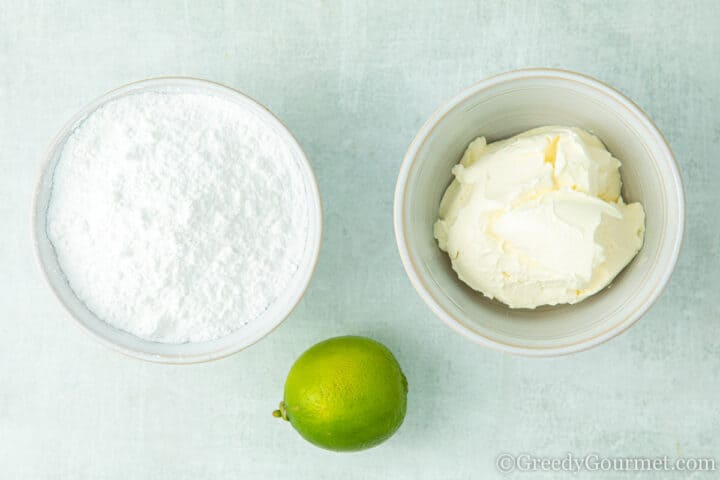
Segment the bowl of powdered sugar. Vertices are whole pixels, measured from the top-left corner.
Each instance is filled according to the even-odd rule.
[[[305,292],[314,271],[320,250],[322,215],[318,187],[309,162],[292,134],[269,110],[239,92],[208,81],[180,78],[165,78],[137,82],[112,91],[84,108],[64,127],[51,146],[36,195],[34,231],[39,261],[53,290],[79,324],[105,344],[134,357],[160,362],[191,363],[216,359],[241,350],[269,333],[288,316]]]

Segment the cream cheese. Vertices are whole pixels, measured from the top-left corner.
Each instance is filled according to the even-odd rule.
[[[482,136],[469,145],[460,163],[453,168],[454,180],[448,188],[441,202],[438,221],[434,224],[434,233],[441,249],[447,252],[460,279],[474,289],[513,308],[534,308],[538,306],[578,302],[603,289],[630,262],[642,246],[644,234],[644,209],[639,203],[625,204],[621,195],[620,161],[612,156],[597,137],[579,128],[551,126],[534,129],[506,140],[488,144]]]

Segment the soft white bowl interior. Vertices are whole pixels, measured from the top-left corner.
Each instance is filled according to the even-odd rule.
[[[675,263],[682,235],[684,216],[682,188],[674,160],[661,135],[637,108],[615,92],[587,78],[572,74],[535,71],[511,74],[478,85],[459,95],[430,119],[412,145],[400,176],[396,198],[396,230],[403,260],[413,282],[426,301],[445,321],[477,341],[507,350],[525,354],[566,353],[600,341],[620,332],[641,315],[663,288]],[[627,202],[641,201],[646,211],[646,232],[644,246],[636,258],[607,289],[576,305],[540,308],[535,310],[514,310],[485,298],[459,281],[445,253],[439,250],[432,233],[441,197],[452,178],[450,170],[458,161],[470,141],[483,134],[490,141],[506,138],[531,128],[545,125],[579,126],[596,134],[622,163],[623,195]]]
[[[37,189],[34,217],[34,231],[37,250],[41,266],[51,286],[60,300],[81,325],[103,343],[126,354],[147,360],[174,363],[191,363],[217,359],[245,348],[269,333],[286,318],[304,294],[315,268],[320,249],[322,216],[319,193],[313,172],[301,148],[292,135],[273,114],[253,100],[233,90],[207,81],[181,78],[169,78],[148,80],[131,84],[111,92],[89,105],[76,115],[62,130],[51,146],[45,167]],[[296,165],[303,172],[308,204],[309,217],[308,234],[305,245],[305,252],[297,271],[282,297],[278,298],[261,316],[228,336],[209,342],[177,344],[166,344],[144,340],[114,328],[100,319],[80,301],[70,287],[58,263],[55,252],[46,232],[46,212],[50,198],[53,173],[65,143],[76,127],[93,111],[106,102],[118,97],[148,90],[153,91],[178,91],[203,93],[217,96],[236,103],[254,114],[256,118],[284,139]]]

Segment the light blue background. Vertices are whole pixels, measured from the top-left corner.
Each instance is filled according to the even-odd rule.
[[[720,456],[720,332],[718,294],[720,279],[720,159],[720,3],[713,1],[354,1],[311,1],[307,2],[0,0],[0,478],[137,479],[312,478],[483,479],[496,476],[495,457],[501,452],[561,456],[567,452],[622,456]],[[401,158],[417,130],[438,104],[464,87],[491,74],[526,66],[565,67],[593,75],[627,93],[658,123],[677,155],[687,188],[688,226],[684,250],[671,284],[659,303],[629,332],[593,350],[572,356],[542,360],[511,357],[475,346],[436,320],[411,288],[397,255],[392,227],[393,190]],[[126,82],[167,74],[207,78],[240,89],[268,105],[296,134],[316,169],[325,206],[325,237],[318,270],[304,301],[280,329],[247,351],[212,364],[178,367],[140,363],[106,350],[75,327],[45,284],[35,263],[30,230],[31,201],[45,146],[68,117],[93,98]],[[296,357],[314,342],[339,334],[365,334],[386,343],[398,356],[410,382],[408,416],[399,433],[380,448],[356,454],[334,454],[307,445],[290,427],[269,415],[281,397],[285,374]],[[563,478],[557,474],[526,474],[521,478]]]

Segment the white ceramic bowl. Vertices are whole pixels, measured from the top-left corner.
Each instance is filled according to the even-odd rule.
[[[267,108],[236,90],[209,81],[187,78],[157,78],[125,85],[104,95],[85,107],[66,124],[51,144],[43,171],[37,188],[34,209],[34,230],[36,249],[41,267],[54,292],[80,326],[102,343],[127,355],[145,360],[166,363],[194,363],[214,360],[235,353],[259,340],[278,326],[291,312],[300,300],[308,286],[315,269],[319,255],[322,233],[322,210],[318,186],[310,164],[302,149],[289,130]],[[303,172],[309,210],[309,223],[304,256],[297,272],[283,294],[257,319],[231,334],[213,341],[199,343],[169,344],[147,341],[115,328],[100,319],[80,301],[70,287],[58,263],[55,252],[46,232],[46,213],[50,198],[53,173],[66,141],[76,127],[92,112],[113,99],[143,91],[177,91],[202,93],[216,96],[235,103],[254,115],[270,129],[283,138],[297,165]]]
[[[394,224],[398,248],[406,271],[414,287],[433,312],[451,327],[477,343],[507,352],[535,356],[545,356],[572,353],[601,343],[626,330],[648,310],[668,282],[678,257],[683,237],[685,214],[684,192],[677,164],[663,136],[640,108],[619,92],[594,79],[572,72],[549,69],[527,69],[505,73],[480,82],[461,92],[433,114],[414,139],[403,161],[397,182],[394,205]],[[646,211],[646,231],[644,245],[638,255],[608,288],[578,304],[515,310],[485,298],[462,283],[452,269],[447,255],[437,247],[432,227],[437,218],[440,199],[451,180],[451,167],[457,163],[470,141],[481,135],[492,141],[509,137],[534,127],[545,125],[579,126],[595,133],[622,163],[623,195],[627,202],[641,201]]]

